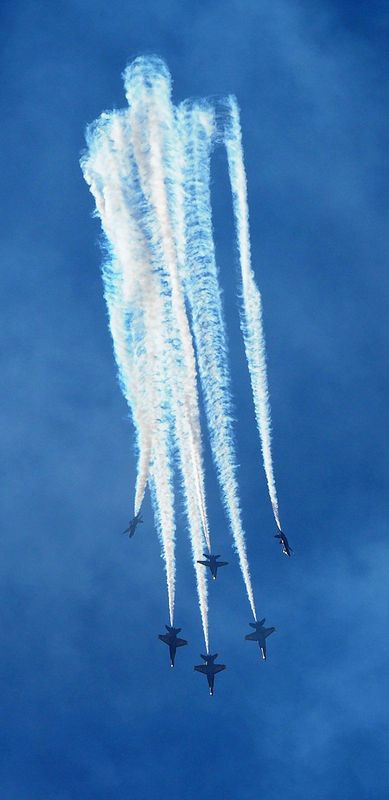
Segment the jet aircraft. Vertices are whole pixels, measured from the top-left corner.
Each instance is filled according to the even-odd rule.
[[[209,654],[205,655],[201,654],[201,658],[205,661],[205,664],[198,665],[194,666],[194,670],[206,675],[209,687],[209,691],[211,696],[213,696],[214,690],[214,678],[215,674],[226,669],[226,665],[222,664],[214,664],[215,660],[218,654],[217,653],[213,655]]]
[[[134,534],[138,525],[139,524],[143,523],[143,520],[141,516],[141,512],[139,511],[137,515],[136,515],[131,519],[129,523],[129,527],[124,531],[123,530],[123,535],[127,533],[130,539]]]
[[[276,630],[274,627],[266,628],[263,625],[265,621],[265,617],[263,619],[254,623],[248,623],[256,631],[245,636],[245,640],[257,641],[261,652],[262,658],[266,661],[266,638],[270,635]]]
[[[196,562],[210,568],[211,573],[214,580],[216,580],[218,568],[223,566],[228,565],[229,562],[219,561],[218,563],[217,559],[221,556],[204,553],[203,554],[206,560],[204,561],[200,560]]]
[[[290,557],[293,551],[290,547],[286,536],[279,528],[279,532],[273,537],[279,539],[280,543],[282,547],[282,552],[286,555]]]
[[[181,628],[177,628],[167,625],[164,626],[168,632],[167,634],[162,634],[158,635],[158,638],[169,646],[170,658],[171,667],[174,667],[175,657],[177,648],[182,646],[187,645],[187,641],[181,638],[177,637],[177,635],[181,630]]]

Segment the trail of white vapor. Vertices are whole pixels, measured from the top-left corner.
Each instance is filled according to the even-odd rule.
[[[180,179],[180,168],[176,166],[179,153],[176,143],[177,139],[174,116],[169,93],[169,84],[163,85],[163,74],[154,75],[149,63],[140,59],[125,72],[125,81],[130,110],[129,114],[133,145],[136,156],[140,180],[145,201],[143,215],[147,228],[149,245],[157,262],[165,313],[162,319],[161,333],[164,337],[165,357],[167,361],[177,448],[179,455],[193,554],[201,553],[204,536],[210,546],[204,494],[199,416],[194,355],[190,331],[178,271],[178,242],[184,235],[182,228],[177,230],[179,221],[184,215],[172,215],[169,200],[169,188],[176,186]],[[200,607],[205,639],[208,643],[208,617],[206,583],[195,563]]]
[[[272,507],[277,526],[281,529],[271,450],[271,424],[266,364],[265,342],[262,321],[262,306],[260,293],[256,285],[251,263],[247,192],[247,184],[243,157],[239,111],[235,97],[228,97],[229,117],[225,134],[225,143],[227,154],[240,259],[242,286],[241,326],[252,387],[256,419],[261,441],[264,468]]]
[[[97,212],[100,216],[103,229],[110,243],[111,258],[106,265],[103,274],[112,335],[122,390],[132,411],[138,437],[141,469],[138,473],[136,511],[139,510],[151,462],[153,475],[159,475],[158,487],[153,494],[157,526],[161,539],[167,577],[170,620],[173,622],[175,577],[174,542],[175,527],[174,516],[173,475],[170,454],[169,429],[165,422],[161,423],[161,410],[168,407],[166,375],[161,379],[158,373],[161,363],[162,343],[157,353],[159,321],[154,312],[153,298],[155,279],[151,267],[147,241],[141,228],[131,212],[136,205],[136,187],[131,175],[131,151],[128,139],[128,127],[122,114],[117,114],[95,126],[89,138],[89,152],[82,162],[85,177],[95,197]]]
[[[209,653],[207,571],[197,563],[211,546],[205,490],[205,477],[197,379],[201,384],[213,458],[223,501],[254,619],[256,612],[240,506],[232,418],[231,388],[220,286],[213,239],[210,188],[210,162],[213,145],[220,140],[217,118],[218,108],[213,101],[186,101],[177,108],[172,105],[170,75],[164,63],[155,56],[137,58],[124,72],[128,109],[104,114],[88,131],[88,151],[82,159],[83,174],[95,198],[96,208],[106,239],[107,258],[102,272],[120,384],[131,411],[136,433],[138,460],[134,505],[135,515],[139,512],[148,483],[166,571],[170,623],[173,624],[175,599],[175,539],[174,476],[178,465],[189,530],[205,644]],[[278,528],[280,523],[271,452],[270,419],[260,298],[250,261],[247,192],[238,108],[234,97],[228,99],[222,135],[227,154],[241,269],[241,323],[268,488]]]
[[[210,192],[210,158],[214,127],[213,111],[207,103],[185,103],[179,107],[179,123],[185,151],[185,175],[187,246],[186,251],[185,288],[189,301],[200,376],[204,397],[212,450],[224,504],[230,523],[250,604],[255,619],[256,613],[240,510],[232,425],[230,380],[228,367],[226,337],[223,320],[222,307],[213,240]]]
[[[142,321],[142,310],[141,297],[144,290],[140,276],[128,267],[141,260],[147,262],[144,240],[128,215],[122,188],[126,170],[123,141],[117,141],[123,115],[115,114],[111,119],[104,115],[94,127],[89,140],[90,148],[88,158],[84,157],[82,164],[85,176],[95,197],[97,210],[113,256],[107,261],[103,273],[106,297],[115,316],[115,333],[110,322],[122,390],[132,411],[138,441],[139,463],[135,504],[135,514],[139,511],[145,489],[150,456],[152,426],[147,418],[146,404],[138,389],[139,373],[146,372],[147,362],[143,342],[146,329]],[[123,318],[119,327],[117,317],[119,310]],[[127,355],[123,349],[124,341],[127,336]],[[126,318],[131,318],[131,325],[126,322]]]

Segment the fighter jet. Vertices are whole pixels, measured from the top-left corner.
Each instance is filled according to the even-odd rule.
[[[209,567],[212,574],[213,579],[216,580],[217,574],[217,569],[223,566],[228,565],[228,562],[218,561],[216,560],[221,556],[204,553],[203,554],[206,560],[204,561],[200,560],[196,562],[205,566]]]
[[[255,629],[255,632],[252,633],[245,636],[245,640],[256,641],[258,642],[261,653],[263,659],[266,660],[266,638],[276,630],[274,627],[266,628],[262,626],[265,621],[265,617],[263,619],[254,623],[249,623],[251,627]]]
[[[181,638],[177,637],[177,635],[181,630],[181,628],[177,628],[166,625],[164,626],[169,633],[158,635],[158,638],[169,646],[170,658],[170,662],[172,669],[174,666],[175,657],[176,653],[176,649],[185,645],[187,645],[187,641]]]
[[[139,524],[143,523],[143,520],[141,516],[141,512],[139,511],[137,515],[136,515],[131,519],[129,523],[129,527],[124,531],[123,530],[123,535],[127,533],[130,539],[134,534],[138,525]]]
[[[214,691],[214,678],[215,674],[226,669],[226,666],[223,664],[214,664],[215,660],[218,654],[211,655],[210,653],[205,655],[201,654],[201,658],[205,661],[205,664],[198,665],[194,666],[194,670],[202,673],[206,675],[209,687],[209,691],[211,696],[213,696]]]
[[[282,552],[286,555],[290,557],[293,551],[290,547],[286,535],[279,529],[278,533],[275,534],[274,538],[280,539],[279,540],[282,547]]]

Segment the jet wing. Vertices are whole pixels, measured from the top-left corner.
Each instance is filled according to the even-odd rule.
[[[182,638],[177,638],[175,642],[176,647],[180,647],[186,645],[187,645],[187,640],[181,639]]]
[[[217,567],[221,567],[229,564],[229,562],[218,562],[217,565]]]
[[[205,566],[210,566],[210,565],[209,561],[203,561],[200,560],[196,562]]]
[[[226,667],[225,665],[213,665],[213,671],[215,675],[218,672],[222,671],[227,668]]]
[[[207,674],[207,667],[204,663],[204,665],[200,665],[194,666],[194,670],[198,671],[204,674]]]
[[[267,637],[273,633],[276,630],[275,627],[270,627],[272,628],[265,629],[264,632],[263,631],[265,637]]]
[[[163,635],[158,635],[158,638],[162,641],[168,644],[170,644],[170,637],[167,635],[161,634]]]
[[[245,636],[245,640],[259,641],[256,633],[252,633]]]

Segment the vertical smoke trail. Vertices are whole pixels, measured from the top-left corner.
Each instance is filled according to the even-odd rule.
[[[260,435],[264,467],[272,507],[277,526],[281,529],[271,450],[271,426],[266,367],[265,342],[262,324],[262,310],[261,297],[256,285],[251,265],[251,258],[248,217],[247,186],[242,149],[239,110],[235,98],[231,96],[228,100],[229,117],[225,138],[237,233],[241,268],[243,305],[241,311],[241,324],[252,387],[257,424]]]
[[[96,200],[96,212],[100,217],[111,255],[103,271],[106,300],[112,303],[120,288],[120,306],[123,316],[121,339],[116,342],[115,332],[111,329],[115,351],[118,346],[121,352],[116,354],[120,381],[123,393],[132,412],[137,438],[139,456],[137,484],[135,499],[135,514],[139,511],[146,485],[150,455],[152,426],[147,418],[144,380],[140,381],[140,375],[147,374],[147,354],[143,346],[143,339],[148,327],[142,326],[142,298],[149,279],[132,268],[137,262],[148,263],[146,244],[139,229],[128,214],[126,197],[123,191],[128,171],[128,154],[122,134],[123,114],[117,113],[109,117],[105,114],[89,129],[87,139],[90,153],[81,160],[84,175]],[[128,355],[124,353],[121,341],[125,334],[130,342]]]
[[[154,356],[154,386],[155,406],[154,415],[155,435],[153,439],[152,457],[150,471],[150,484],[152,500],[165,562],[168,594],[170,625],[174,625],[175,573],[175,524],[173,480],[172,423],[172,412],[170,404],[168,377],[160,337],[156,336],[157,346]],[[155,320],[160,327],[161,318]]]
[[[140,283],[136,272],[121,267],[127,263],[136,263],[146,258],[144,243],[128,217],[122,191],[122,174],[118,164],[120,148],[115,151],[112,142],[112,131],[117,127],[119,115],[115,115],[110,119],[105,114],[88,132],[89,155],[83,157],[81,164],[85,178],[89,184],[96,201],[96,213],[100,216],[111,255],[104,268],[103,272],[106,300],[112,302],[120,286],[121,300],[120,300],[123,317],[132,316],[133,325],[128,325],[123,318],[120,337],[117,342],[113,332],[114,348],[118,348],[123,354],[116,352],[119,376],[123,393],[131,410],[136,431],[140,466],[145,474],[149,460],[151,428],[144,411],[145,405],[137,386],[136,368],[140,359],[139,352],[143,335],[142,330],[139,298]],[[126,357],[123,353],[123,338],[131,336],[131,345]],[[144,372],[147,368],[147,360],[143,357],[143,365],[138,367]],[[138,489],[138,499],[135,505],[139,504],[140,494]],[[145,475],[143,475],[143,484],[145,487]]]
[[[174,185],[179,181],[180,172],[175,166],[177,151],[174,147],[176,139],[175,121],[170,100],[170,83],[166,79],[165,68],[157,63],[158,73],[152,62],[139,59],[125,71],[126,93],[130,108],[130,122],[132,134],[132,142],[136,156],[141,184],[146,203],[143,217],[147,222],[149,241],[155,260],[159,263],[160,275],[170,289],[171,317],[163,326],[167,355],[170,351],[170,375],[177,439],[193,553],[201,552],[203,534],[197,520],[200,512],[204,535],[209,543],[208,523],[206,515],[201,462],[201,443],[194,354],[178,272],[176,242],[178,237],[173,227],[167,184]],[[205,638],[208,642],[208,630],[206,585],[202,575],[198,576],[199,599]],[[192,485],[195,486],[197,503],[192,502]],[[176,353],[171,354],[173,334]]]
[[[131,213],[136,203],[135,189],[126,159],[131,160],[131,150],[125,138],[126,128],[123,115],[114,115],[110,121],[104,116],[101,123],[95,126],[89,138],[89,153],[82,161],[84,175],[95,197],[97,211],[112,251],[112,258],[105,267],[103,274],[116,360],[123,392],[132,411],[140,445],[140,460],[145,465],[143,471],[143,486],[151,457],[153,462],[153,474],[161,475],[155,495],[157,527],[160,534],[167,575],[170,618],[173,622],[175,573],[174,546],[175,525],[174,520],[173,476],[169,448],[169,432],[160,424],[161,410],[169,404],[166,395],[166,375],[162,379],[154,371],[159,369],[162,347],[158,359],[155,349],[160,323],[154,312],[153,297],[155,280],[151,271],[147,243],[140,227]],[[153,434],[151,453],[151,430]]]
[[[164,64],[157,59],[137,59],[126,71],[124,76],[127,97],[130,107],[135,106],[134,97],[141,110],[141,127],[133,137],[138,141],[147,142],[147,154],[148,174],[143,167],[143,188],[152,207],[151,234],[155,246],[158,241],[158,258],[168,271],[174,317],[181,345],[186,391],[187,411],[185,415],[191,430],[191,438],[196,467],[197,490],[201,500],[201,508],[205,509],[205,495],[203,482],[199,485],[198,480],[203,481],[203,472],[201,453],[201,439],[196,380],[196,367],[192,341],[179,274],[179,259],[184,247],[185,234],[183,206],[183,192],[179,190],[182,182],[180,163],[182,156],[174,113],[170,98],[170,81]],[[142,152],[138,150],[139,163],[145,161]],[[203,518],[203,523],[208,530],[207,520]]]
[[[103,271],[105,292],[121,386],[132,413],[137,436],[138,466],[135,494],[135,514],[139,511],[148,481],[166,568],[170,622],[174,620],[175,562],[174,469],[178,461],[188,521],[206,649],[209,650],[206,572],[197,564],[205,545],[211,550],[205,494],[205,484],[197,380],[198,365],[215,465],[247,592],[254,617],[256,613],[241,517],[232,426],[230,383],[220,290],[214,251],[210,194],[210,153],[217,136],[214,106],[205,101],[185,102],[176,110],[171,101],[171,82],[166,66],[157,57],[137,58],[124,72],[128,109],[103,115],[89,130],[87,155],[82,160],[84,175],[91,188],[111,256]],[[270,497],[278,527],[280,523],[270,447],[270,423],[260,297],[250,263],[246,178],[244,169],[238,108],[233,98],[228,99],[228,119],[223,138],[227,151],[242,275],[242,297],[241,322]],[[186,304],[190,307],[192,330],[189,323]],[[196,345],[197,365],[192,336]]]
[[[212,141],[215,133],[213,109],[206,103],[185,103],[179,107],[179,123],[185,150],[185,180],[187,240],[185,286],[190,305],[200,376],[204,397],[212,450],[224,504],[230,523],[246,588],[254,618],[256,614],[243,530],[236,477],[236,467],[231,418],[230,383],[227,358],[227,349],[213,239],[210,193],[210,157]]]
[[[172,363],[173,356],[170,351],[168,339],[164,343],[167,374],[164,379],[172,383],[171,396],[171,406],[168,413],[174,431],[176,451],[178,451],[183,490],[195,571],[201,618],[207,652],[209,652],[209,636],[207,586],[206,577],[204,571],[196,562],[202,557],[204,531],[199,510],[198,497],[191,470],[193,466],[190,432],[187,423],[187,411],[184,404],[179,398],[184,396],[185,388],[180,364]],[[171,334],[174,329],[174,320],[170,301],[165,297],[163,316],[161,320],[160,329]],[[160,472],[155,469],[155,481],[158,485]]]

